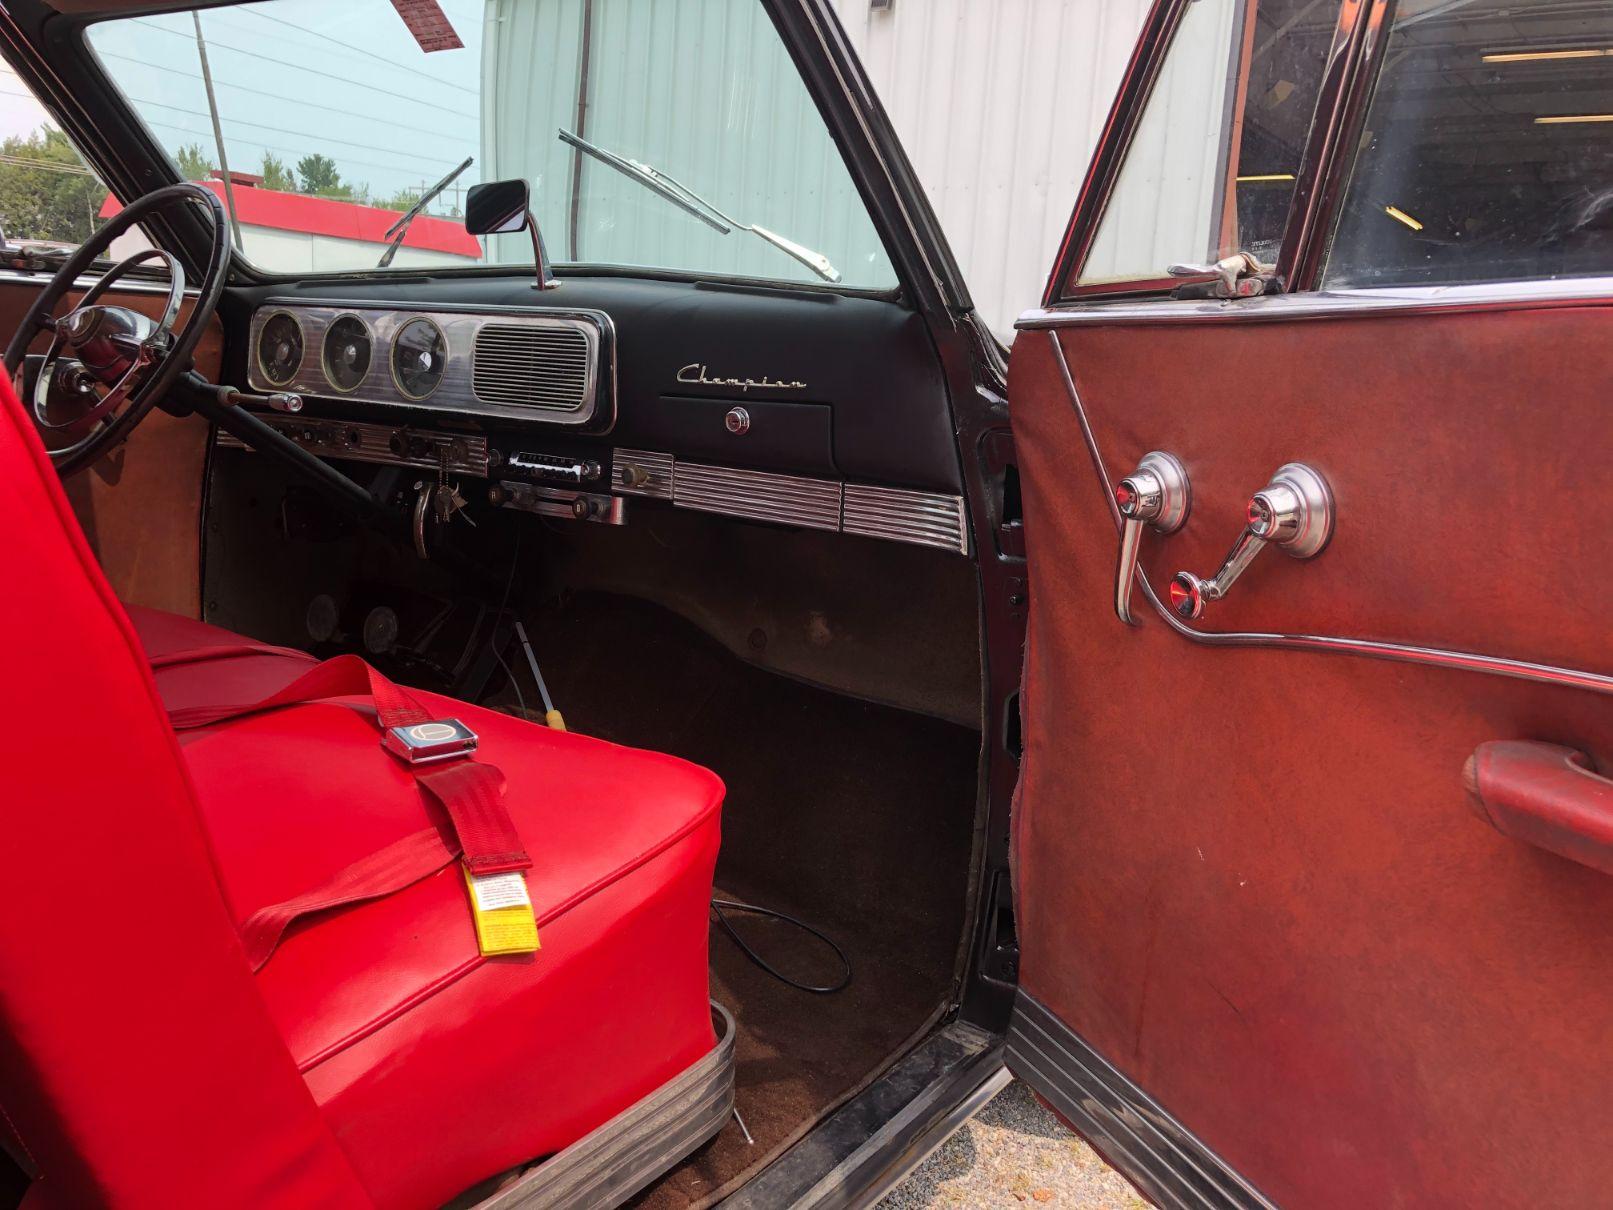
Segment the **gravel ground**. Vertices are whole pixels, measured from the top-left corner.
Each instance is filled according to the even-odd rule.
[[[879,1210],[919,1210],[932,1207],[1033,1208],[1040,1205],[1087,1210],[1144,1210],[1148,1204],[1089,1147],[1042,1107],[1024,1085],[1016,1081],[1008,1086],[922,1163],[910,1177],[880,1203]]]

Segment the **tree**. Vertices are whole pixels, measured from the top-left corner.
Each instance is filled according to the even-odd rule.
[[[376,201],[375,205],[381,208],[401,212],[407,211],[418,202],[422,194],[422,190],[405,188],[401,190],[389,198]]]
[[[217,168],[200,145],[194,143],[179,147],[176,151],[176,159],[182,178],[189,181],[198,181],[208,179]]]
[[[265,152],[261,166],[261,173],[263,177],[262,188],[286,192],[296,192],[298,187],[296,178],[292,170],[281,160],[270,152]]]
[[[334,161],[330,158],[317,153],[312,153],[301,158],[296,165],[296,171],[300,181],[302,192],[327,197],[350,199],[353,195],[353,187],[342,182]]]
[[[40,239],[76,243],[86,240],[98,224],[97,214],[109,193],[78,155],[64,133],[47,125],[26,136],[12,136],[0,141],[0,223],[8,239]]]

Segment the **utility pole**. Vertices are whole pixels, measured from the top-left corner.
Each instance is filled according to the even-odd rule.
[[[243,242],[233,194],[233,185],[228,164],[221,124],[212,81],[206,49],[198,12],[193,10],[192,14],[203,82],[209,108],[226,199],[236,248],[243,249]]]

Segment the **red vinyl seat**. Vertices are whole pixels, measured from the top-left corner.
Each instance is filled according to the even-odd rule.
[[[305,657],[273,651],[164,666],[164,655],[249,643],[215,627],[149,610],[120,610],[93,562],[34,434],[9,392],[0,388],[0,494],[25,536],[8,551],[16,590],[0,597],[0,633],[17,636],[8,700],[42,728],[38,742],[8,756],[0,792],[10,841],[0,903],[0,1138],[36,1176],[27,1205],[430,1206],[480,1180],[567,1145],[692,1064],[715,1044],[707,1002],[707,919],[722,789],[715,775],[676,759],[555,731],[427,693],[415,697],[480,734],[480,758],[505,772],[507,805],[534,866],[527,874],[542,946],[535,955],[481,958],[457,863],[394,894],[298,921],[254,976],[238,939],[247,915],[320,885],[345,866],[432,822],[413,776],[381,748],[358,700],[314,702],[174,735],[163,707],[247,704],[308,669]]]

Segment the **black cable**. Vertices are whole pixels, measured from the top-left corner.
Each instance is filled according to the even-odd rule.
[[[499,641],[499,625],[509,601],[521,552],[522,529],[517,525],[514,550],[503,596],[493,622],[493,632],[489,640],[492,652],[516,695],[522,719],[528,718],[523,696],[513,671],[504,659]]]
[[[815,994],[831,994],[842,990],[851,983],[853,975],[852,964],[843,949],[832,939],[819,929],[797,918],[772,909],[735,901],[712,899],[711,904],[714,919],[752,962],[770,975],[793,988]],[[809,985],[793,979],[779,971],[764,959],[742,938],[724,913],[726,910],[756,914],[779,920],[801,929],[815,937],[833,950],[844,969],[843,976],[833,983],[826,985]]]

